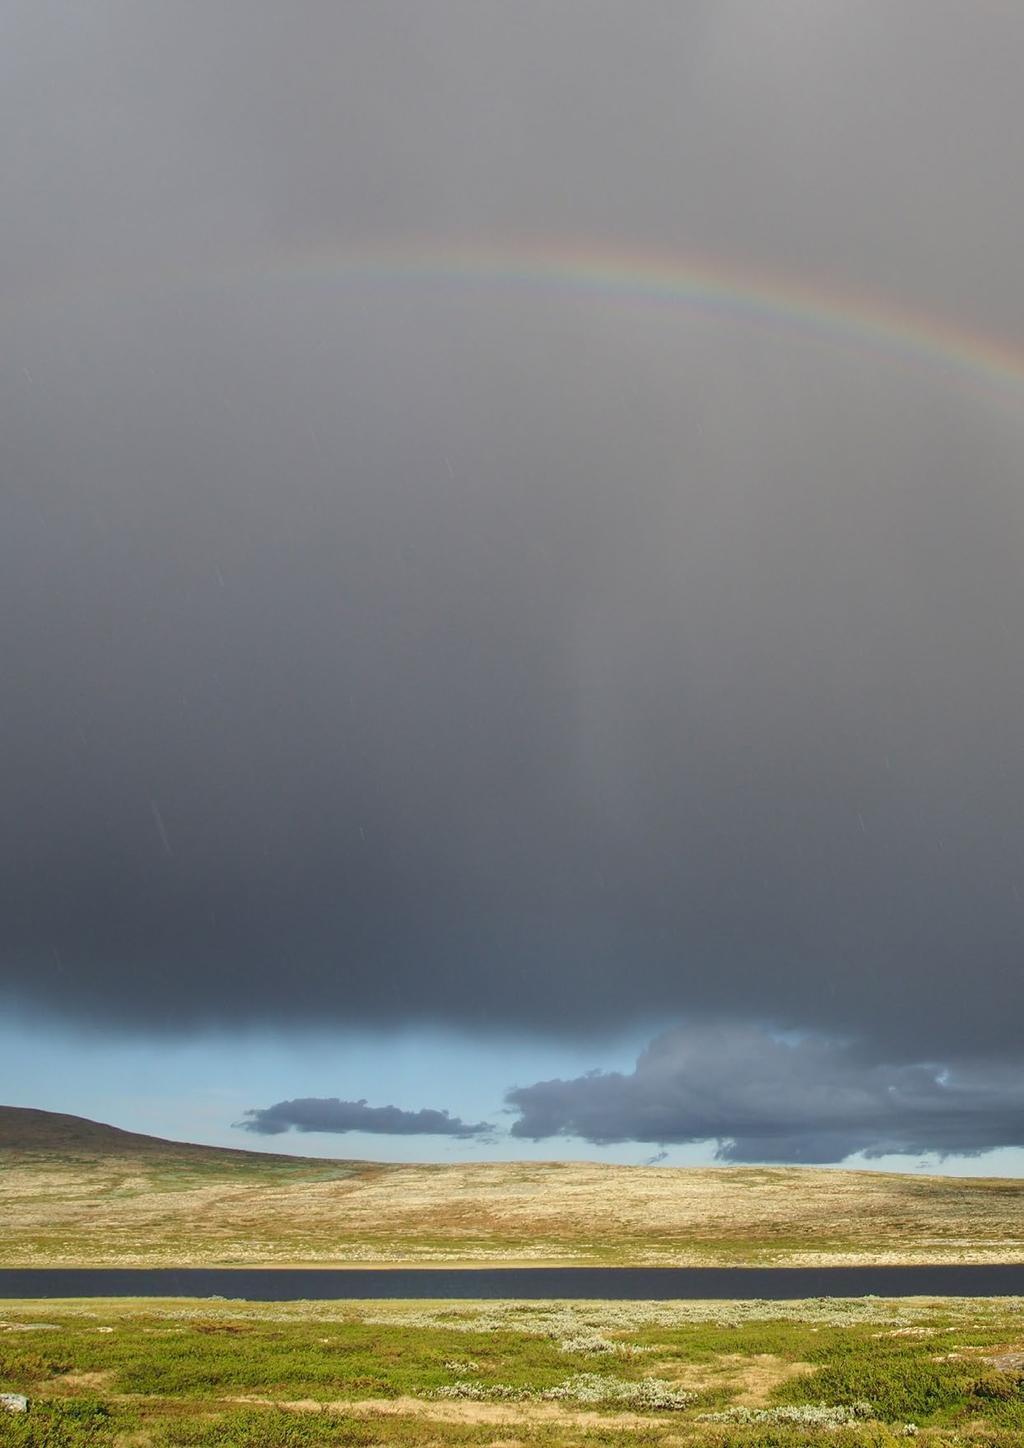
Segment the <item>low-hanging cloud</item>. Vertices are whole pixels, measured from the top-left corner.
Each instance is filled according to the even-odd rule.
[[[928,1061],[898,1064],[865,1060],[861,1048],[816,1037],[787,1041],[760,1027],[731,1025],[706,1028],[682,1027],[658,1035],[641,1054],[632,1073],[594,1072],[569,1080],[554,1079],[510,1090],[506,1100],[520,1115],[511,1130],[514,1137],[536,1140],[568,1135],[603,1144],[628,1140],[664,1144],[716,1140],[721,1160],[835,1163],[859,1151],[867,1155],[926,1153],[975,1155],[997,1147],[1024,1144],[1024,1081],[1017,1070],[963,1064],[952,1070]]]
[[[333,1098],[298,1098],[247,1111],[237,1127],[259,1135],[279,1135],[291,1130],[340,1134],[354,1131],[386,1135],[428,1135],[464,1138],[484,1136],[494,1130],[489,1123],[468,1123],[444,1110],[426,1108],[410,1111],[391,1105],[373,1107],[364,1099],[349,1101]]]

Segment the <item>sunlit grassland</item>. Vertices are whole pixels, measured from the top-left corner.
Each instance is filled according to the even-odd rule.
[[[300,1448],[305,1444],[516,1445],[699,1445],[794,1448],[799,1444],[888,1445],[899,1443],[1017,1445],[1024,1441],[1024,1304],[1019,1300],[818,1300],[804,1303],[454,1302],[281,1303],[143,1300],[0,1303],[0,1390],[23,1392],[31,1399],[27,1415],[0,1419],[0,1443],[169,1448],[174,1445]]]
[[[403,1165],[307,1160],[169,1146],[164,1150],[27,1150],[0,1146],[0,1265],[159,1266],[389,1264],[801,1265],[1024,1261],[1024,1182],[791,1168],[666,1169],[583,1163],[474,1163]]]

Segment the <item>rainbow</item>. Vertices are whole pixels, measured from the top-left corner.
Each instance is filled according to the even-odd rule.
[[[310,285],[322,288],[374,284],[543,290],[622,302],[677,307],[725,317],[745,325],[776,329],[841,348],[867,349],[900,365],[928,369],[955,385],[970,385],[1019,410],[1024,404],[1024,346],[888,300],[807,283],[787,275],[696,256],[597,247],[591,244],[528,239],[502,243],[407,240],[289,250],[199,269],[170,269],[138,280],[148,294],[163,287],[191,289]],[[115,293],[124,290],[124,276],[109,283]]]

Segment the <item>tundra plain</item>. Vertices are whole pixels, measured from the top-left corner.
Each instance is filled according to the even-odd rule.
[[[165,1142],[70,1117],[4,1107],[0,1112],[0,1266],[68,1266],[593,1265],[841,1265],[1024,1262],[1024,1180],[955,1178],[807,1168],[665,1168],[558,1162],[403,1165],[298,1158]]]
[[[0,1303],[0,1386],[28,1398],[28,1411],[0,1420],[0,1442],[24,1448],[313,1448],[323,1445],[513,1448],[803,1448],[893,1448],[912,1438],[933,1448],[1014,1448],[1024,1440],[1024,1304],[1021,1300],[825,1299],[801,1303],[471,1302],[245,1304],[236,1301],[148,1300]]]
[[[1013,1448],[1024,1441],[1024,1300],[859,1299],[788,1302],[261,1302],[157,1299],[0,1302],[0,1392],[25,1396],[28,1411],[0,1414],[0,1442],[19,1448],[318,1448],[322,1445],[497,1448],[891,1448],[911,1438],[935,1448]],[[3,1265],[280,1265],[564,1262],[573,1263],[787,1264],[1022,1261],[1021,1183],[800,1169],[649,1169],[570,1164],[407,1166],[285,1157],[164,1142],[71,1117],[8,1108],[0,1112],[0,1236]]]

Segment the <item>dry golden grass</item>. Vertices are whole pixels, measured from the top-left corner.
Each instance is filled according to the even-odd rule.
[[[664,1378],[675,1386],[694,1393],[702,1393],[711,1388],[721,1388],[729,1393],[731,1402],[738,1406],[756,1408],[766,1406],[773,1390],[783,1381],[814,1372],[814,1364],[798,1361],[789,1361],[773,1353],[742,1354],[724,1352],[713,1357],[707,1362],[679,1363],[677,1359],[651,1359],[650,1370],[654,1375]]]
[[[4,1136],[5,1113],[0,1110],[0,1262],[6,1265],[235,1265],[596,1263],[820,1265],[1024,1261],[1024,1181],[964,1179],[798,1168],[696,1168],[631,1167],[584,1163],[499,1163],[401,1166],[288,1158],[166,1143],[95,1127],[76,1138],[72,1117],[32,1145],[22,1115]]]

